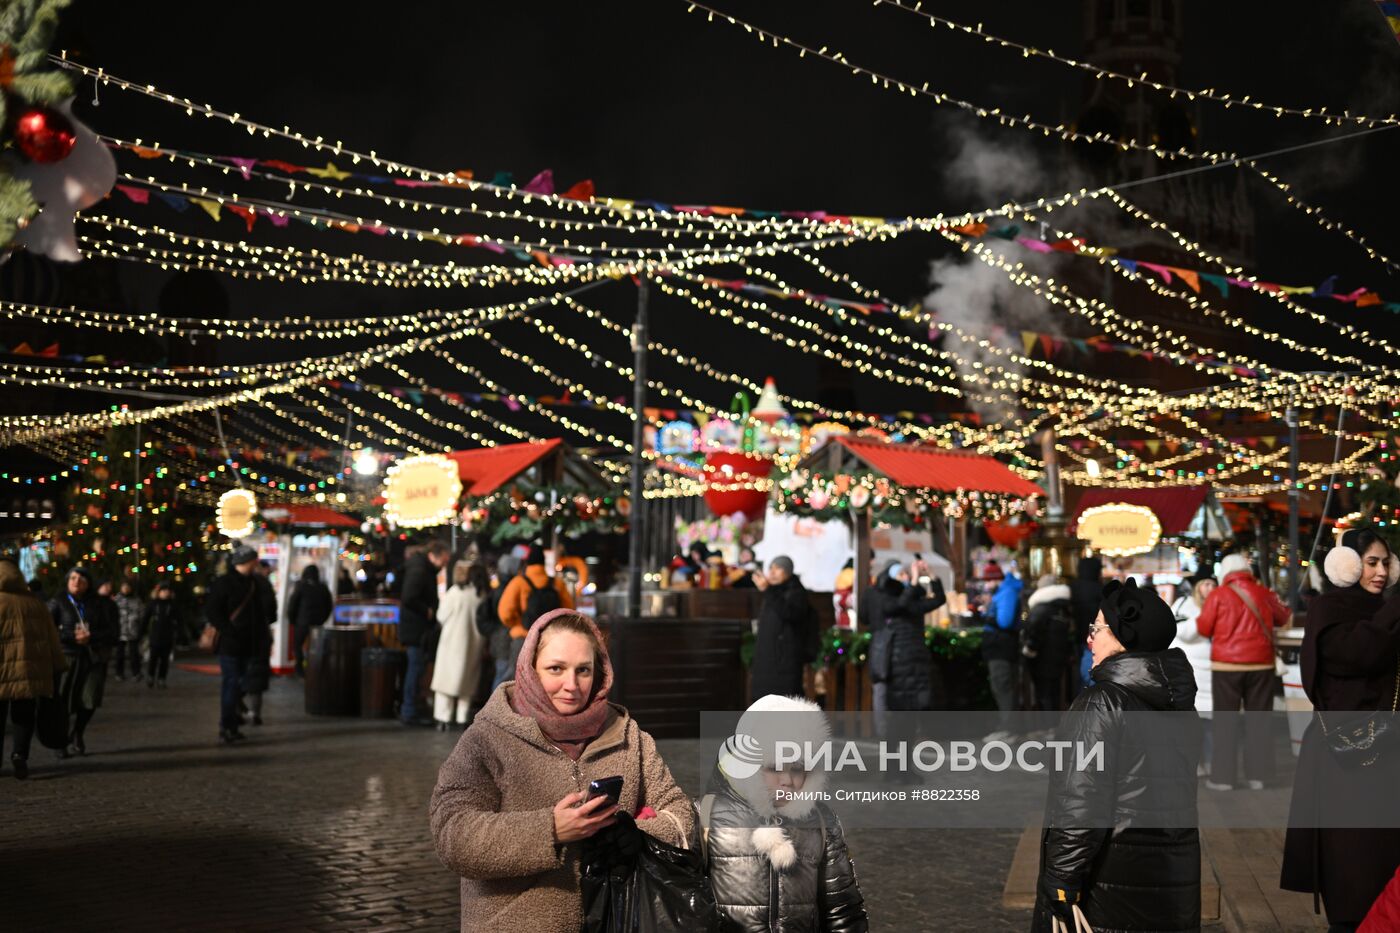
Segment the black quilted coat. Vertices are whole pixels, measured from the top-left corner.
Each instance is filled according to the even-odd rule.
[[[931,705],[931,673],[929,652],[924,640],[924,616],[942,606],[946,600],[940,585],[936,585],[934,595],[926,598],[920,586],[907,586],[899,581],[887,578],[861,598],[863,622],[873,634],[869,654],[870,671],[873,681],[887,683],[887,702],[889,710],[926,710]]]
[[[1041,876],[1079,888],[1086,918],[1096,933],[1123,931],[1194,931],[1200,929],[1200,852],[1196,816],[1196,768],[1200,745],[1200,726],[1194,712],[1195,681],[1188,659],[1179,648],[1162,652],[1118,654],[1101,662],[1093,671],[1095,684],[1079,695],[1062,722],[1057,738],[1074,742],[1104,742],[1106,767],[1052,771],[1041,851]],[[1042,893],[1033,920],[1033,931],[1051,930],[1051,915]]]

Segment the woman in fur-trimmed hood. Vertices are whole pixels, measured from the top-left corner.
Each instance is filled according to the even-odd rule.
[[[770,933],[864,933],[868,928],[865,908],[839,820],[827,806],[814,798],[826,786],[825,770],[775,769],[777,741],[819,744],[831,736],[821,708],[804,700],[769,694],[755,702],[740,719],[735,735],[724,746],[701,807],[706,833],[707,867],[718,905],[737,930]]]

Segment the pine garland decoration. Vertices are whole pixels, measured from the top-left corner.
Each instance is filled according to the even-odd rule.
[[[41,208],[31,195],[29,183],[14,176],[13,169],[17,159],[9,129],[11,111],[34,106],[55,106],[73,94],[73,84],[69,75],[51,66],[48,60],[51,43],[58,24],[60,11],[69,6],[71,0],[3,0],[0,4],[0,248],[9,248],[17,234]]]

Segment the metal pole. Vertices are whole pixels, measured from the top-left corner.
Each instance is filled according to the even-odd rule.
[[[135,560],[134,569],[136,577],[140,580],[141,555],[140,536],[141,512],[141,464],[140,460],[141,442],[141,427],[139,421],[135,426],[134,479],[134,556]]]
[[[1286,411],[1286,420],[1289,432],[1289,486],[1288,490],[1289,524],[1288,587],[1290,608],[1299,609],[1300,577],[1300,534],[1299,523],[1300,493],[1298,480],[1299,466],[1298,427],[1298,410],[1291,405]]]
[[[631,507],[629,536],[630,542],[627,614],[630,619],[640,617],[643,573],[645,522],[644,478],[645,460],[643,453],[647,380],[648,309],[649,287],[646,279],[641,277],[638,281],[637,316],[633,327],[631,340],[634,357],[634,403],[635,415],[632,440],[633,449],[630,494]]]

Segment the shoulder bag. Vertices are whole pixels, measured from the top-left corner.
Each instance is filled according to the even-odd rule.
[[[1282,677],[1287,674],[1287,667],[1274,649],[1275,641],[1273,629],[1268,623],[1251,596],[1243,588],[1231,583],[1228,588],[1235,593],[1245,605],[1250,613],[1263,630],[1270,643],[1274,661],[1274,671],[1277,676]]]
[[[1395,744],[1400,734],[1400,726],[1396,722],[1396,713],[1400,706],[1400,652],[1397,652],[1397,669],[1390,711],[1381,710],[1352,717],[1332,716],[1332,725],[1328,725],[1320,710],[1315,712],[1329,749],[1340,764],[1349,767],[1365,767],[1373,765],[1379,758],[1384,749]]]
[[[220,630],[207,622],[199,638],[198,646],[201,650],[212,653],[217,651],[220,638]],[[256,586],[250,585],[247,593],[239,605],[229,616],[229,621],[231,625],[235,622],[247,606],[251,599]]]

